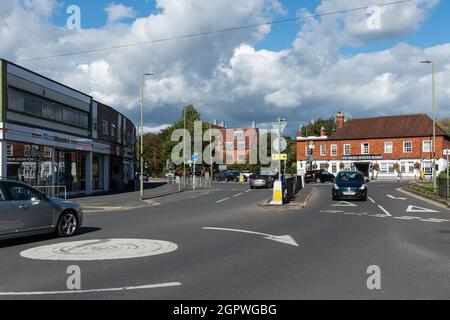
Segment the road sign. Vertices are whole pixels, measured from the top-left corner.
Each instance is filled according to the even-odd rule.
[[[272,160],[275,161],[287,161],[287,154],[272,154]]]
[[[199,159],[199,155],[196,153],[194,153],[192,157],[192,160],[194,163],[198,161]]]
[[[285,150],[286,150],[287,146],[287,141],[283,138],[282,137],[280,142],[280,138],[276,138],[273,143],[273,148],[275,152],[281,152]],[[279,150],[280,148],[281,146],[281,150]]]

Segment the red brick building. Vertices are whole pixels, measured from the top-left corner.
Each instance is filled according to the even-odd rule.
[[[390,179],[397,178],[400,171],[402,178],[417,178],[422,170],[426,176],[432,176],[433,150],[433,120],[425,114],[393,116],[361,119],[356,119],[346,122],[343,114],[339,113],[336,118],[337,131],[328,137],[322,132],[321,137],[302,137],[300,131],[297,138],[298,148],[298,173],[315,168],[323,169],[335,174],[342,170],[360,170],[367,176]],[[447,164],[444,149],[450,149],[450,137],[437,125],[436,132],[436,171],[441,172],[447,169]]]

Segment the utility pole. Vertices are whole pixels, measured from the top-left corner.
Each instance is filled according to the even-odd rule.
[[[144,82],[145,76],[151,76],[154,74],[148,73],[142,73],[141,76],[141,118],[140,135],[141,139],[140,148],[140,196],[141,200],[143,200],[144,194],[144,150],[143,152],[144,144],[144,91]]]

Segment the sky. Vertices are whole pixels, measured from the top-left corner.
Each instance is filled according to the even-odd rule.
[[[318,118],[331,118],[340,110],[350,119],[394,114],[431,113],[431,66],[418,63],[426,58],[436,62],[438,117],[450,117],[450,0],[416,0],[379,7],[378,19],[372,20],[374,11],[358,10],[336,14],[329,13],[392,3],[396,0],[152,0],[80,1],[34,0],[0,1],[0,57],[11,61],[89,94],[99,101],[113,106],[137,123],[139,118],[140,98],[140,74],[147,71],[155,74],[145,80],[145,127],[147,131],[156,131],[176,121],[184,105],[193,104],[199,109],[205,121],[222,120],[230,127],[249,127],[254,120],[261,127],[268,127],[278,116],[288,119],[288,133],[294,134],[301,125]],[[53,58],[37,59],[56,55],[144,42],[289,18],[299,18],[294,21],[196,37]],[[81,29],[67,28],[67,20],[72,16],[66,10],[74,4],[80,8]],[[371,28],[367,20],[376,22]]]

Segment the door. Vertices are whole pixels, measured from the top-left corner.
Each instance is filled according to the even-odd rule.
[[[40,192],[24,184],[13,182],[6,182],[3,184],[10,198],[15,206],[15,213],[16,217],[21,223],[20,232],[27,232],[38,231],[52,228],[54,217],[54,209]]]
[[[2,186],[2,184],[0,181],[0,235],[6,235],[15,233],[19,229],[23,227],[15,212],[15,206],[13,202],[8,199],[5,191]]]

